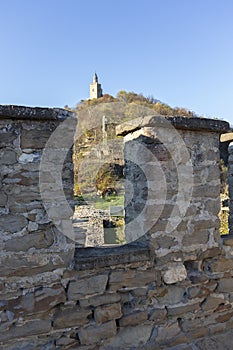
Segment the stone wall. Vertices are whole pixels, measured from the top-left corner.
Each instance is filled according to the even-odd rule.
[[[72,187],[71,165],[65,137],[72,138],[72,123],[63,123],[73,115],[61,110],[0,107],[1,139],[1,217],[0,334],[0,349],[17,350],[78,349],[82,350],[157,349],[189,349],[193,348],[204,349],[203,336],[212,345],[216,336],[233,328],[233,241],[230,235],[222,240],[218,234],[219,186],[218,162],[219,158],[218,145],[219,133],[228,129],[228,123],[199,119],[172,119],[171,123],[179,135],[181,147],[176,156],[175,145],[171,149],[167,132],[161,144],[162,134],[155,136],[159,129],[164,128],[163,121],[159,125],[149,117],[120,128],[121,134],[126,134],[126,177],[133,180],[133,197],[127,198],[126,217],[126,231],[131,223],[136,231],[133,235],[127,230],[128,240],[137,241],[117,248],[78,248],[74,251],[69,229],[69,211],[54,206],[54,189],[60,189],[60,179],[56,177],[46,157],[52,154],[52,164],[58,153],[66,160],[62,167],[62,180],[65,188]],[[62,147],[56,145],[53,136],[62,124],[66,126]],[[155,153],[160,161],[156,163],[156,173],[159,177],[163,191],[158,191],[153,167]],[[186,174],[192,185],[180,190],[179,181],[184,181]],[[156,196],[149,194],[154,189],[157,194],[161,193],[160,203]],[[141,221],[138,227],[133,223],[141,213]],[[56,192],[63,205],[64,200],[62,193]],[[154,157],[145,162],[142,151],[146,157]],[[38,176],[39,168],[42,173],[42,182]],[[190,165],[194,174],[190,180]],[[151,217],[156,216],[160,218],[154,222]],[[158,207],[162,203],[164,207],[162,211]],[[142,152],[135,153],[135,147]],[[135,146],[135,139],[140,145]],[[145,163],[151,171],[146,170]]]

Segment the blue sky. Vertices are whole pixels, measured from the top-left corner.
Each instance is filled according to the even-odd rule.
[[[89,97],[89,85],[96,70],[105,93],[115,95],[120,90],[133,91],[153,96],[172,106],[186,107],[201,115],[228,120],[233,123],[233,0],[102,0],[98,1],[64,0],[0,0],[0,42],[1,46],[0,65],[0,103],[36,106],[52,106],[62,107],[67,104],[74,107],[78,101]]]

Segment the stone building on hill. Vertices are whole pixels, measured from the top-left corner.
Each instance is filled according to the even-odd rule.
[[[95,73],[93,77],[93,81],[94,82],[90,83],[90,99],[99,98],[103,96],[102,87],[101,89],[101,85],[102,84],[98,83],[98,77],[96,73]]]

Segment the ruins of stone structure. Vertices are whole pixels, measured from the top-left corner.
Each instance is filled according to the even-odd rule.
[[[174,118],[146,117],[118,127],[118,133],[125,135],[126,178],[132,183],[133,197],[130,188],[126,187],[126,236],[131,243],[115,248],[75,248],[74,236],[72,230],[72,192],[73,182],[71,154],[72,140],[77,121],[72,113],[59,109],[0,106],[0,179],[0,260],[0,349],[52,350],[57,349],[68,350],[171,349],[175,350],[190,349],[195,345],[197,349],[214,349],[221,340],[226,350],[231,343],[233,323],[233,240],[231,235],[221,238],[218,231],[219,191],[219,134],[228,130],[228,122],[198,118]]]

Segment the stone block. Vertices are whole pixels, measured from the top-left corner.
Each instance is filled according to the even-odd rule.
[[[9,199],[9,205],[10,207],[12,202],[13,206],[16,203],[20,205],[26,205],[30,208],[30,202],[36,201],[40,201],[41,197],[39,185],[37,184],[33,186],[28,186],[14,185],[14,187],[11,186],[13,185],[5,186],[5,191],[8,195]]]
[[[107,339],[106,344],[106,346],[108,346],[110,350],[111,348],[116,349],[126,349],[130,348],[130,349],[134,347],[139,346],[141,347],[147,343],[150,338],[153,328],[153,324],[144,324],[130,327],[124,327],[119,329],[119,331],[115,337],[108,341]]]
[[[186,314],[191,312],[192,313],[196,313],[200,308],[199,302],[196,302],[198,303],[179,305],[181,306],[176,306],[172,307],[168,306],[168,316],[179,316],[186,315]]]
[[[37,249],[41,249],[50,247],[53,243],[54,241],[54,237],[52,233],[52,231],[37,231],[39,232],[32,233],[19,237],[17,237],[10,239],[5,243],[4,248],[7,251],[13,251],[17,252],[22,251],[26,251],[31,248],[33,247]]]
[[[0,133],[0,147],[3,148],[1,147],[6,147],[8,145],[12,145],[13,141],[19,136],[17,135],[18,131],[16,129],[15,131],[13,127],[11,130],[3,132]]]
[[[157,236],[156,234],[152,234],[152,238],[154,238],[154,241],[158,244],[160,248],[166,249],[170,249],[174,246],[177,245],[177,242],[175,237],[173,237],[166,235],[161,235]],[[156,226],[157,228],[157,223]]]
[[[169,339],[171,339],[177,336],[181,331],[180,326],[179,328],[178,322],[174,322],[176,323],[169,324],[165,326],[162,326],[158,327],[158,334],[156,338],[156,342],[163,342]]]
[[[150,270],[143,271],[129,270],[124,270],[120,271],[112,272],[109,279],[109,290],[116,290],[125,287],[129,288],[140,287],[155,282],[155,278],[156,278],[154,269]]]
[[[51,328],[51,321],[49,320],[38,319],[34,320],[31,320],[21,325],[14,325],[6,332],[1,332],[0,335],[0,341],[4,342],[12,339],[13,338],[19,339],[20,338],[35,335],[37,336],[44,333],[49,333]]]
[[[213,335],[218,333],[222,333],[226,331],[226,325],[225,323],[221,323],[219,324],[209,325],[209,331],[210,335]]]
[[[189,332],[193,330],[201,328],[203,325],[203,321],[199,318],[190,319],[186,319],[182,318],[180,324],[181,330],[186,333],[187,332]]]
[[[56,346],[59,350],[60,348],[62,349],[70,349],[68,350],[72,349],[72,346],[74,346],[73,350],[74,349],[78,349],[77,348],[79,349],[78,344],[79,346],[79,344],[78,340],[70,338],[70,337],[65,336],[61,336],[60,338],[56,340]],[[68,348],[67,347],[68,345]]]
[[[79,329],[78,334],[80,341],[82,345],[89,345],[102,342],[106,339],[115,336],[117,332],[116,325],[115,321],[111,321],[98,325],[91,325],[87,327]]]
[[[166,323],[167,321],[167,309],[165,308],[153,308],[150,313],[150,315],[149,320],[153,321],[156,324]]]
[[[218,259],[209,259],[205,261],[203,265],[204,271],[212,273],[218,273],[222,272],[227,273],[225,272],[233,270],[233,260],[231,259],[220,258]]]
[[[152,299],[153,301],[154,297],[159,305],[167,306],[168,305],[173,305],[182,302],[185,294],[186,294],[186,288],[181,286],[173,285],[169,285],[169,286],[158,288],[158,291],[157,289],[156,294]]]
[[[148,316],[148,314],[146,310],[139,310],[132,313],[124,315],[119,321],[119,325],[120,327],[135,326],[141,324],[141,325],[147,320]]]
[[[13,233],[21,231],[21,230],[27,226],[28,222],[26,218],[24,216],[20,215],[4,215],[0,216],[0,232],[9,233]]]
[[[216,320],[217,323],[221,323],[229,321],[233,316],[233,310],[231,310],[223,314],[217,316],[215,320]]]
[[[4,207],[6,205],[7,201],[7,195],[2,191],[0,191],[0,207]]]
[[[195,286],[188,288],[188,295],[189,299],[200,298],[202,298],[207,296],[211,293],[207,289],[201,286]]]
[[[202,328],[198,328],[187,333],[186,335],[188,339],[194,339],[192,340],[199,339],[205,337],[207,337],[209,333],[209,331],[208,327],[200,327]]]
[[[219,185],[213,186],[203,185],[199,185],[201,186],[194,186],[192,194],[192,197],[195,198],[199,197],[202,198],[212,198],[216,199],[217,198],[215,197],[220,195],[220,187]]]
[[[187,277],[187,272],[184,265],[183,264],[178,262],[176,262],[168,264],[167,269],[168,270],[162,271],[162,275],[163,279],[166,284],[172,284],[185,280]]]
[[[97,324],[106,322],[112,320],[118,319],[122,316],[121,305],[120,303],[113,303],[115,304],[106,305],[97,307],[94,312],[94,318]]]
[[[73,253],[67,250],[65,252],[59,253],[49,253],[34,252],[33,254],[25,252],[14,252],[14,254],[9,254],[9,252],[1,256],[0,257],[0,273],[1,277],[10,276],[32,276],[32,275],[55,270],[57,268],[66,266],[70,261],[70,254]]]
[[[62,303],[65,303],[66,299],[66,295],[65,291],[63,287],[59,285],[55,285],[54,287],[48,287],[36,289],[35,292],[28,293],[18,298],[9,300],[7,304],[8,309],[12,311],[17,316],[37,314],[47,312],[56,306]]]
[[[227,246],[233,247],[233,235],[231,234],[229,235],[227,235],[223,237],[223,243],[226,247]]]
[[[10,165],[15,164],[17,160],[17,156],[15,152],[13,150],[9,149],[1,149],[0,165]]]
[[[96,294],[103,294],[106,288],[107,283],[108,279],[108,275],[106,274],[100,274],[102,275],[97,275],[81,279],[77,281],[71,281],[68,288],[68,299],[71,300],[77,300],[86,296]]]
[[[203,251],[198,255],[198,259],[200,260],[204,260],[206,259],[215,257],[221,254],[222,252],[221,248],[217,247],[212,247],[214,248],[210,248]]]
[[[184,246],[188,246],[198,244],[207,244],[207,243],[209,239],[209,232],[206,228],[206,230],[202,229],[195,229],[195,231],[191,234],[185,234],[184,239],[183,237],[182,243]],[[211,225],[210,228],[212,227]]]
[[[44,124],[44,128],[42,124],[41,123],[42,129],[40,126],[35,129],[30,130],[22,129],[20,141],[20,145],[21,149],[41,149],[45,147],[46,143],[51,135],[51,131],[49,127],[46,131],[45,126]]]
[[[233,278],[223,278],[225,279],[220,279],[218,283],[218,286],[216,291],[220,293],[233,293]]]
[[[224,303],[225,302],[223,298],[211,296],[209,296],[201,303],[201,307],[202,311],[216,310],[219,305]]]
[[[106,293],[102,295],[98,295],[84,299],[80,299],[79,302],[80,306],[82,307],[86,307],[90,306],[95,307],[101,305],[116,303],[120,301],[121,300],[121,296],[119,294],[113,293]]]
[[[53,324],[54,329],[57,329],[70,327],[75,326],[73,327],[83,326],[89,322],[88,316],[89,317],[92,313],[92,311],[87,309],[86,310],[78,307],[76,306],[72,306],[74,307],[70,307],[62,308],[58,311],[55,314]]]
[[[43,155],[39,152],[34,152],[32,153],[22,153],[19,158],[18,160],[19,164],[24,164],[39,163],[41,159],[41,155]]]

